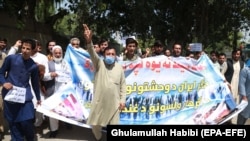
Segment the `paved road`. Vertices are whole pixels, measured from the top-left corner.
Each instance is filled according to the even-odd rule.
[[[92,133],[91,129],[78,126],[73,125],[73,128],[71,129],[67,129],[64,125],[64,123],[60,123],[59,131],[57,137],[55,138],[49,138],[49,133],[48,124],[49,123],[45,122],[42,127],[43,128],[37,129],[36,128],[37,134],[36,133],[37,141],[95,141]],[[11,141],[10,135],[9,131],[6,131],[3,141]],[[105,141],[106,141],[106,134],[104,131],[104,135]]]
[[[49,138],[49,133],[48,124],[49,123],[45,122],[42,127],[44,128],[37,130],[37,135],[36,133],[37,139],[37,141],[95,141],[92,133],[91,129],[77,126],[73,125],[73,128],[71,129],[70,130],[65,127],[63,123],[60,124],[59,130],[58,134],[56,138]],[[9,132],[8,130],[6,134],[4,137],[3,141],[11,141]],[[106,137],[106,133],[104,132],[103,131],[104,135],[104,140],[107,141]],[[246,125],[250,125],[250,119],[249,119],[246,124]]]

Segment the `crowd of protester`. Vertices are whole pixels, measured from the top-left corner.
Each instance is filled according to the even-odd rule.
[[[3,139],[5,131],[3,121],[6,120],[10,130],[12,140],[22,141],[24,138],[28,141],[33,141],[36,132],[46,119],[49,119],[50,138],[56,138],[59,130],[59,120],[46,116],[41,113],[36,111],[36,108],[47,98],[54,94],[60,87],[64,87],[67,83],[58,81],[57,82],[58,72],[65,72],[65,74],[70,74],[70,70],[63,58],[64,53],[60,44],[55,40],[48,41],[44,47],[37,39],[22,39],[16,41],[14,45],[8,48],[6,39],[0,37],[0,82],[1,86],[0,107],[0,141]],[[184,49],[180,43],[174,43],[171,49],[169,48],[159,40],[155,41],[152,47],[147,47],[144,52],[139,48],[138,43],[135,38],[126,38],[126,45],[121,53],[117,54],[115,48],[109,45],[108,39],[101,39],[97,42],[92,43],[92,31],[84,24],[84,34],[83,38],[86,40],[86,51],[90,52],[90,57],[95,67],[96,72],[95,75],[94,91],[95,95],[92,104],[90,114],[87,124],[91,125],[96,140],[103,140],[100,130],[108,124],[119,124],[119,111],[124,110],[126,84],[124,74],[121,67],[117,61],[133,61],[140,59],[162,55],[169,57],[185,57],[188,59],[192,58],[198,60],[202,54],[207,54],[210,58],[215,70],[216,69],[222,74],[232,93],[234,100],[238,105],[242,100],[249,101],[250,88],[245,88],[246,84],[249,85],[250,81],[250,63],[247,63],[242,57],[242,48],[237,48],[232,51],[231,57],[227,57],[225,53],[213,50],[209,53],[202,51],[192,52],[189,47]],[[6,95],[13,87],[22,87],[26,88],[26,95],[24,103],[16,103],[3,100]],[[244,111],[230,121],[230,124],[245,124],[246,120],[250,117],[249,105]],[[69,40],[69,44],[76,50],[85,50],[81,46],[79,38],[74,37]],[[67,129],[72,129],[72,124],[64,123]],[[105,101],[99,102],[104,99],[114,99],[105,104]],[[110,93],[108,97],[106,93]],[[106,94],[105,98],[102,97]],[[107,86],[103,84],[108,84]],[[118,97],[114,95],[119,95]],[[26,114],[21,114],[25,112]]]

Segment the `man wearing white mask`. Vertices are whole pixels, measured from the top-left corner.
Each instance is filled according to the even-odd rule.
[[[64,87],[65,87],[66,84],[71,81],[71,73],[70,69],[68,65],[63,59],[63,51],[61,47],[62,46],[57,45],[52,48],[52,54],[53,60],[52,60],[48,62],[48,67],[49,71],[44,76],[45,86],[46,92],[46,98],[50,97],[52,95]],[[51,117],[49,117],[50,129],[50,138],[55,138],[58,132],[59,125],[59,121],[58,120]]]

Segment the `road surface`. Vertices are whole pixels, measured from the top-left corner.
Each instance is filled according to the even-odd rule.
[[[45,123],[44,121],[42,128],[38,129],[36,129],[37,133],[36,132],[37,141],[95,141],[94,137],[90,128],[87,128],[73,125],[73,127],[72,129],[68,129],[66,128],[64,123],[60,121],[60,125],[58,134],[56,138],[49,138],[49,134],[48,121],[46,121]],[[6,132],[3,141],[11,141],[9,130],[7,131]],[[106,136],[106,132],[103,132],[104,137],[104,141],[107,141]],[[246,125],[250,125],[250,119],[249,119],[246,124]]]
[[[94,137],[90,128],[88,128],[72,125],[73,126],[72,129],[67,129],[64,123],[62,122],[60,122],[60,124],[58,134],[56,137],[57,138],[49,138],[49,134],[48,121],[46,121],[42,124],[44,125],[40,128],[36,129],[36,140],[39,141],[95,141]],[[7,130],[4,137],[3,141],[11,141],[10,133],[7,127],[5,128]],[[104,141],[106,141],[106,132],[103,132],[104,137]]]

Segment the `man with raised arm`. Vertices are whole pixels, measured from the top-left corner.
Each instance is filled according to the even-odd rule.
[[[90,114],[87,120],[87,124],[92,125],[92,131],[97,141],[102,141],[102,134],[101,129],[109,124],[119,124],[120,118],[120,111],[124,109],[125,107],[126,89],[126,85],[124,71],[121,65],[115,61],[116,55],[115,48],[111,47],[110,46],[104,49],[104,59],[101,59],[95,51],[92,41],[92,33],[89,29],[87,25],[83,24],[84,32],[84,37],[86,41],[87,45],[87,49],[89,53],[95,70],[93,99],[91,105]]]

